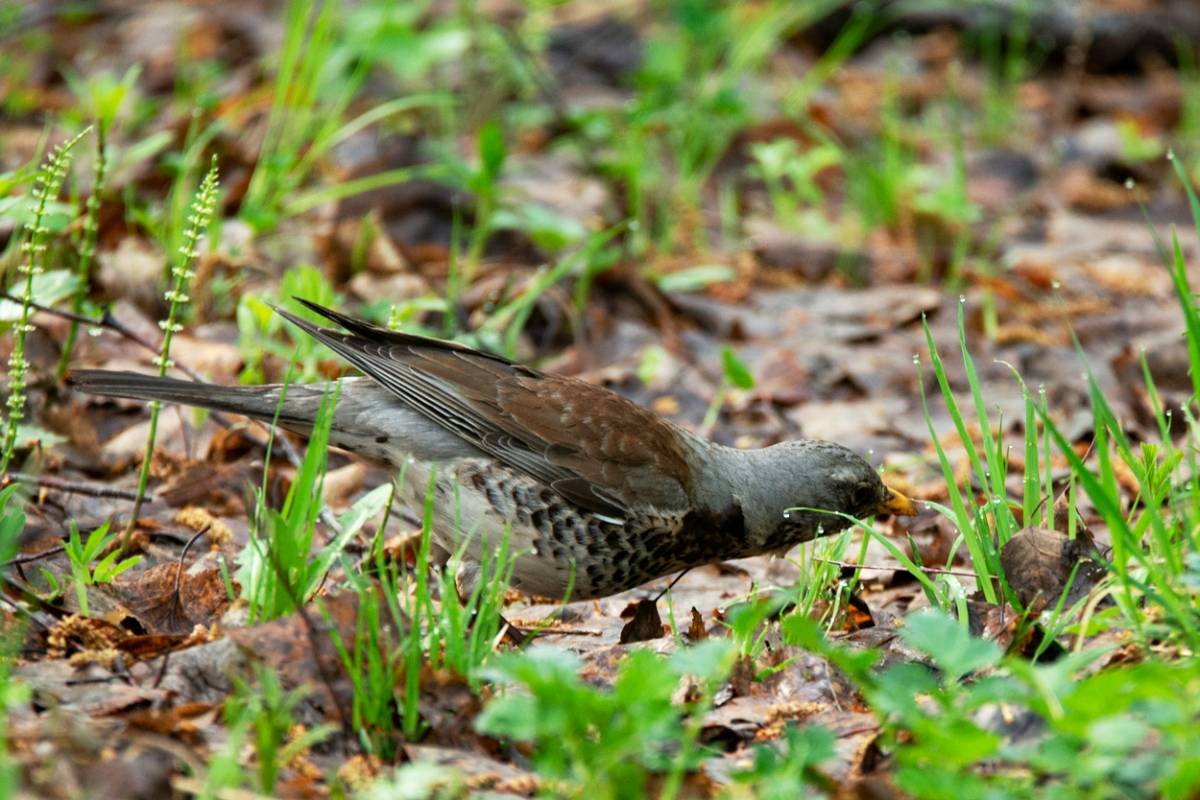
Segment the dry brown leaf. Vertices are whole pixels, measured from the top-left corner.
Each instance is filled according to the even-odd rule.
[[[622,629],[619,640],[621,644],[626,644],[660,638],[666,634],[655,600],[645,599],[633,606],[631,618]],[[623,611],[622,616],[627,616]]]
[[[180,576],[180,566],[177,562],[158,565],[136,575],[116,580],[112,586],[124,604],[148,631],[180,635],[191,634],[197,624],[211,624],[221,617],[230,604],[223,577],[216,567],[208,568],[195,573],[185,572]]]
[[[1058,532],[1041,528],[1026,528],[1013,536],[1001,551],[1001,560],[1008,582],[1024,606],[1037,609],[1056,603],[1072,578],[1072,573],[1079,567],[1067,592],[1065,607],[1070,607],[1075,601],[1089,592],[1107,573],[1101,562],[1093,558],[1095,546],[1089,534],[1082,532],[1073,540]]]

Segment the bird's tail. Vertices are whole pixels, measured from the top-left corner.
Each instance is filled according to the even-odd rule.
[[[315,421],[322,397],[329,386],[296,384],[285,387],[281,385],[253,386],[223,386],[123,371],[82,369],[71,371],[66,382],[74,388],[92,394],[138,400],[171,402],[237,414],[270,422],[278,416],[278,425],[302,433],[308,433]]]
[[[330,383],[252,386],[224,386],[121,371],[83,369],[71,371],[66,380],[72,387],[92,394],[138,400],[177,403],[237,414],[269,422],[276,420],[279,426],[302,435],[309,435],[315,423],[323,398],[333,387]],[[367,378],[342,378],[330,430],[330,444],[349,450],[370,459],[395,466],[407,463],[409,457],[431,461],[441,461],[467,456],[479,456],[480,452],[454,434],[402,403],[387,390]]]

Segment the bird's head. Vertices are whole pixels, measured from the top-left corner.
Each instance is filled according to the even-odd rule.
[[[801,440],[781,443],[758,451],[746,451],[745,485],[739,495],[749,538],[762,551],[782,549],[793,544],[845,529],[853,519],[885,514],[915,515],[919,512],[911,500],[885,485],[876,469],[850,449],[834,443],[814,440]]]

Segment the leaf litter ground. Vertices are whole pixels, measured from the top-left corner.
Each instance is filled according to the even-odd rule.
[[[1148,137],[1164,136],[1180,101],[1174,73],[1095,74],[1052,69],[1023,83],[1019,109],[1039,134],[994,147],[971,145],[964,155],[967,196],[981,217],[968,224],[925,210],[854,245],[782,226],[768,211],[760,186],[743,186],[743,238],[721,255],[730,273],[696,291],[663,291],[649,276],[685,272],[702,257],[684,246],[644,263],[624,263],[596,276],[574,336],[568,283],[547,290],[519,342],[521,356],[609,386],[681,424],[743,447],[799,436],[828,437],[872,456],[917,500],[948,501],[927,430],[914,354],[928,358],[921,319],[951,351],[961,290],[981,391],[1013,442],[1023,436],[1023,398],[1009,366],[1040,388],[1071,441],[1086,442],[1093,419],[1072,332],[1105,396],[1132,432],[1154,435],[1153,407],[1140,379],[1142,350],[1167,404],[1178,406],[1189,390],[1178,306],[1135,199],[1143,199],[1156,223],[1187,220],[1164,163],[1132,158],[1121,134],[1131,118]],[[33,690],[31,701],[11,712],[8,738],[31,786],[52,795],[153,796],[172,782],[179,791],[228,740],[220,709],[255,663],[273,667],[286,687],[307,687],[295,719],[309,728],[332,723],[339,731],[285,766],[281,795],[313,796],[357,747],[345,713],[352,690],[326,629],[353,640],[358,600],[348,592],[325,597],[323,608],[252,626],[227,595],[227,570],[247,543],[246,487],[261,477],[267,433],[254,426],[170,408],[159,426],[151,492],[136,531],[142,564],[108,585],[89,588],[90,616],[79,617],[70,592],[46,601],[49,586],[71,580],[61,545],[68,520],[84,531],[126,515],[147,429],[142,405],[73,396],[46,379],[33,392],[39,424],[63,439],[31,457],[37,472],[19,555],[9,566],[5,589],[29,625],[14,675]],[[284,267],[313,262],[348,303],[408,299],[444,290],[458,198],[442,184],[411,182],[363,193],[259,235],[231,216],[202,266],[193,323],[175,342],[172,359],[218,382],[234,382],[247,360],[220,281],[244,294],[275,286]],[[821,724],[836,736],[836,755],[822,770],[835,787],[887,778],[876,715],[838,668],[788,644],[768,624],[762,646],[717,691],[698,736],[718,754],[693,772],[686,791],[711,794],[744,765],[751,745],[778,738],[788,721]],[[628,652],[643,647],[662,654],[728,632],[728,616],[758,588],[791,584],[801,575],[796,560],[758,558],[694,569],[651,607],[667,581],[603,600],[563,604],[513,596],[504,613],[514,624],[542,628],[538,645],[576,653],[585,682],[611,687]],[[24,88],[38,107],[63,106],[62,87],[46,76],[59,63],[94,69],[142,63],[144,92],[160,95],[182,64],[157,31],[167,20],[190,31],[188,59],[219,58],[228,68],[220,91],[243,102],[257,79],[254,61],[277,45],[278,19],[257,6],[240,15],[215,7],[150,4],[116,18],[104,11],[75,25],[53,18],[34,21],[56,35]],[[101,215],[97,294],[112,301],[110,329],[84,340],[72,363],[147,370],[153,355],[133,340],[158,341],[156,284],[165,260],[111,191]],[[404,744],[404,758],[460,769],[470,787],[526,796],[540,787],[527,754],[475,730],[487,697],[456,675],[428,672],[419,683],[423,738]],[[503,191],[584,227],[613,214],[620,198],[583,160],[532,139],[511,159]],[[853,611],[837,615],[836,640],[880,649],[888,662],[922,658],[896,635],[904,616],[928,604],[919,586],[889,553],[871,541]],[[861,108],[878,110],[889,58],[912,54],[922,63],[902,99],[918,106],[934,93],[944,33],[905,42],[883,40],[846,64],[831,95],[812,104],[841,132],[854,133]],[[455,312],[475,328],[513,289],[535,280],[542,252],[529,233],[498,234]],[[1031,531],[1008,573],[1019,593],[1060,590],[1081,557],[1055,533]],[[928,565],[949,563],[969,575],[965,550],[953,558],[954,528],[931,511],[914,520],[888,520],[882,529]],[[346,180],[411,163],[419,136],[357,139],[332,159]],[[338,512],[389,475],[344,455],[333,455],[324,487],[328,504]],[[230,211],[255,159],[253,146],[235,129],[219,134]],[[6,170],[33,158],[43,121],[20,115],[4,120]],[[42,312],[29,349],[37,371],[50,376],[69,323]],[[971,620],[975,633],[1018,650],[1012,610],[974,602]],[[721,384],[721,349],[729,345],[757,380],[753,390],[730,389],[715,421],[705,416]],[[729,146],[717,171],[745,162],[751,143],[790,129],[784,119],[750,123]],[[944,406],[934,401],[931,425],[966,482],[966,453]],[[958,236],[989,243],[988,266],[966,263],[953,281],[947,256]],[[117,173],[118,188],[161,194],[163,179],[152,160]],[[600,104],[621,93],[596,76],[572,76],[583,60],[561,70],[564,92],[591,85]],[[268,467],[267,493],[278,504],[293,468],[278,455]],[[393,514],[384,534],[394,542],[412,535],[420,508]],[[946,358],[951,384],[960,397],[970,390],[960,362]],[[165,105],[154,126],[179,132],[182,119]],[[1084,502],[1083,517],[1106,548],[1106,532]],[[1195,258],[1196,236],[1182,224],[1183,250]],[[252,139],[263,127],[249,109],[242,118]],[[278,376],[282,362],[268,355],[263,369]],[[1093,670],[1130,655],[1116,648]],[[365,554],[366,538],[351,544],[351,558]],[[320,372],[336,375],[337,364],[320,359]],[[92,46],[118,30],[110,47]],[[928,371],[924,391],[938,396]],[[1055,118],[1055,101],[1072,113]]]

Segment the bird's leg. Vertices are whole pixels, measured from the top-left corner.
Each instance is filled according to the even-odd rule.
[[[455,572],[454,580],[457,593],[460,601],[464,606],[470,601],[481,578],[481,567],[477,562],[462,560],[459,564]],[[525,631],[516,627],[506,619],[502,613],[497,613],[500,630],[504,632],[504,638],[515,646],[522,646],[530,638]],[[477,618],[471,624],[478,624]]]
[[[681,571],[678,575],[674,577],[668,585],[654,598],[654,602],[656,603],[664,597],[678,582],[680,580],[690,571],[691,567],[688,567]]]

